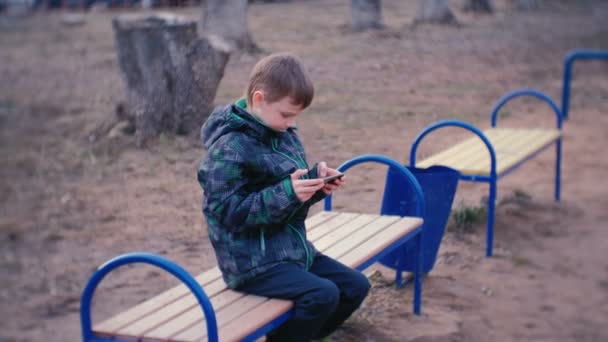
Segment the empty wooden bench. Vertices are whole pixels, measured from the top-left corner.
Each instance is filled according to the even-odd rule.
[[[556,146],[555,183],[554,199],[560,201],[561,157],[562,131],[562,116],[560,110],[552,99],[539,91],[525,89],[509,93],[499,100],[492,111],[491,122],[491,128],[483,131],[467,123],[454,120],[441,121],[433,124],[424,129],[416,138],[411,148],[410,155],[410,166],[423,168],[435,165],[447,166],[460,171],[462,180],[489,183],[486,253],[487,257],[493,254],[493,237],[494,215],[498,180],[505,176],[555,143]],[[508,101],[519,96],[533,96],[549,104],[557,116],[556,129],[520,129],[500,128],[496,127],[498,112]],[[473,137],[421,161],[416,162],[416,154],[418,146],[424,137],[432,131],[447,126],[452,126],[464,128],[474,133],[478,137]]]
[[[93,274],[84,291],[81,303],[81,322],[84,341],[120,340],[161,341],[251,341],[264,335],[277,327],[291,316],[293,302],[250,295],[228,289],[217,266],[193,278],[179,266],[160,256],[143,253],[132,253],[115,258],[103,265]],[[308,239],[323,253],[355,269],[362,270],[389,253],[393,252],[410,239],[415,239],[420,247],[423,205],[422,193],[416,181],[403,166],[382,156],[364,156],[350,161],[351,165],[369,161],[388,164],[405,172],[420,200],[419,217],[401,217],[325,211],[313,216],[306,221]],[[91,327],[90,304],[95,290],[100,281],[113,269],[132,262],[148,263],[164,269],[185,283],[175,287]],[[414,275],[414,312],[419,315],[421,303],[421,274],[419,268]],[[418,247],[418,258],[422,254]]]

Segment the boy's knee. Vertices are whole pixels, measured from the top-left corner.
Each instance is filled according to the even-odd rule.
[[[350,293],[348,295],[353,299],[358,299],[362,300],[366,297],[369,292],[371,285],[367,277],[363,274],[359,272],[353,273],[353,278],[349,285],[350,289],[349,290]]]
[[[302,316],[309,316],[309,317],[321,315],[329,315],[337,308],[340,297],[340,291],[334,283],[330,281],[323,281],[316,287],[305,294],[296,301],[296,311],[300,312]]]

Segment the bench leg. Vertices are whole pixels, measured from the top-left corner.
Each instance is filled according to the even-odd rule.
[[[403,277],[405,254],[405,246],[401,246],[399,249],[396,267],[396,275],[395,279],[396,287],[401,289],[404,285],[403,281]]]
[[[416,261],[414,279],[414,293],[413,310],[416,315],[420,315],[421,311],[421,306],[422,284],[422,260],[423,256],[422,243],[422,234],[420,231],[415,238],[416,240]]]
[[[561,144],[562,142],[562,138],[559,138],[556,143],[556,164],[555,185],[555,191],[554,198],[555,196],[555,201],[559,202],[560,201],[561,189],[561,152],[562,148]]]
[[[490,180],[489,185],[490,189],[489,190],[488,206],[487,221],[487,229],[486,256],[491,257],[493,253],[493,232],[495,213],[496,191],[496,177]]]

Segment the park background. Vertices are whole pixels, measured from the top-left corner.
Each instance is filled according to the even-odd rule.
[[[39,11],[24,15],[0,15],[0,274],[0,341],[76,341],[80,339],[79,302],[84,284],[97,266],[120,253],[143,250],[166,256],[196,275],[216,264],[200,208],[201,190],[196,180],[196,170],[204,152],[197,137],[162,134],[141,148],[134,137],[115,125],[117,104],[125,98],[110,21],[118,13],[167,11],[199,21],[200,5],[177,8],[132,9],[97,7],[66,20],[66,10]],[[608,2],[599,0],[538,0],[538,9],[517,10],[511,1],[495,1],[492,15],[462,10],[463,1],[449,1],[458,25],[415,24],[417,1],[383,0],[382,9],[384,29],[352,32],[349,0],[296,0],[276,3],[251,3],[248,8],[249,32],[263,52],[231,54],[215,97],[215,104],[229,103],[242,95],[251,66],[268,52],[290,51],[300,56],[317,86],[313,105],[301,115],[298,131],[307,149],[309,162],[324,160],[334,166],[363,153],[382,154],[406,163],[411,142],[424,127],[440,119],[460,119],[484,128],[489,127],[491,106],[506,92],[521,88],[537,88],[561,103],[563,58],[573,48],[608,49]],[[576,65],[569,119],[564,126],[562,202],[553,202],[554,153],[545,152],[499,183],[494,258],[485,258],[485,217],[482,200],[487,191],[486,185],[460,183],[453,211],[472,213],[465,224],[450,221],[435,268],[424,281],[422,317],[411,315],[411,287],[395,289],[391,272],[376,266],[367,273],[375,286],[362,307],[330,340],[342,341],[608,341],[608,262],[603,255],[608,241],[608,152],[608,62],[583,62]],[[95,322],[176,284],[173,278],[144,265],[113,272],[101,285],[92,309]],[[334,197],[335,209],[378,213],[386,169],[369,165],[349,171],[348,186]],[[500,114],[501,127],[554,127],[554,115],[546,105],[530,98],[513,101]],[[463,130],[447,129],[426,139],[419,156],[430,155],[468,136]]]

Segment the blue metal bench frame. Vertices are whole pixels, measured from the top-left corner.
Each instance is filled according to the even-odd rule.
[[[562,141],[561,137],[549,143],[533,154],[524,160],[506,170],[501,174],[497,174],[497,170],[496,153],[491,143],[481,130],[468,123],[456,120],[445,120],[433,124],[425,128],[415,139],[410,151],[410,166],[415,167],[416,163],[416,152],[421,141],[431,132],[440,128],[449,126],[456,127],[460,127],[470,131],[481,139],[487,148],[490,155],[490,175],[465,174],[461,173],[460,179],[467,181],[489,183],[489,191],[486,236],[486,256],[490,257],[493,253],[493,245],[495,206],[498,180],[510,173],[529,160],[535,157],[544,150],[553,144],[556,143],[555,186],[555,192],[554,196],[556,201],[560,201],[561,171],[561,161]],[[557,129],[561,130],[562,126],[562,116],[559,108],[554,101],[544,94],[536,90],[528,89],[522,89],[508,93],[499,100],[492,110],[491,123],[492,128],[496,127],[498,112],[507,102],[517,97],[524,96],[530,96],[535,97],[545,102],[552,108],[556,115],[557,123]]]
[[[608,51],[590,50],[581,49],[577,50],[574,50],[567,54],[564,60],[564,73],[563,78],[562,101],[562,112],[564,120],[568,120],[569,116],[569,109],[571,84],[573,64],[577,60],[608,60]]]
[[[105,276],[115,269],[131,263],[142,263],[156,266],[168,272],[177,278],[187,286],[199,302],[205,318],[209,342],[218,342],[218,332],[215,312],[209,299],[202,288],[186,270],[170,260],[155,254],[137,252],[122,255],[114,258],[100,266],[90,278],[82,294],[80,313],[83,342],[119,341],[113,338],[95,337],[92,330],[91,309],[91,303],[96,289]],[[412,174],[403,166],[387,157],[376,155],[364,155],[345,162],[337,169],[344,171],[353,166],[365,162],[375,162],[390,166],[403,173],[411,183],[412,189],[416,193],[418,202],[417,211],[418,217],[423,217],[424,209],[424,198],[420,185]],[[396,250],[410,239],[414,238],[418,241],[416,245],[420,247],[421,241],[422,226],[421,226],[389,246],[380,253],[358,267],[357,270],[361,271],[390,253]],[[254,341],[275,329],[290,318],[294,314],[290,311],[273,320],[243,339],[242,341]],[[417,316],[421,313],[421,276],[422,250],[418,248],[418,256],[417,269],[415,273],[413,311]],[[331,195],[325,199],[325,210],[331,210]],[[398,284],[402,281],[398,278]]]
[[[414,275],[414,314],[419,315],[421,310],[422,273],[423,255],[421,247],[422,243],[423,225],[408,234],[388,247],[379,254],[356,269],[362,270],[381,259],[390,253],[396,250],[400,253],[405,253],[404,249],[399,247],[403,245],[412,238],[416,238],[414,255],[416,255]],[[416,217],[424,217],[424,197],[422,189],[415,177],[407,168],[396,161],[384,156],[368,154],[354,158],[344,163],[337,168],[338,171],[344,172],[354,166],[360,164],[370,162],[382,164],[389,166],[393,171],[400,172],[408,179],[412,190],[416,195]],[[399,263],[396,272],[396,287],[402,287],[403,283],[402,274],[404,270]],[[327,211],[332,211],[332,196],[325,197],[324,209]]]

